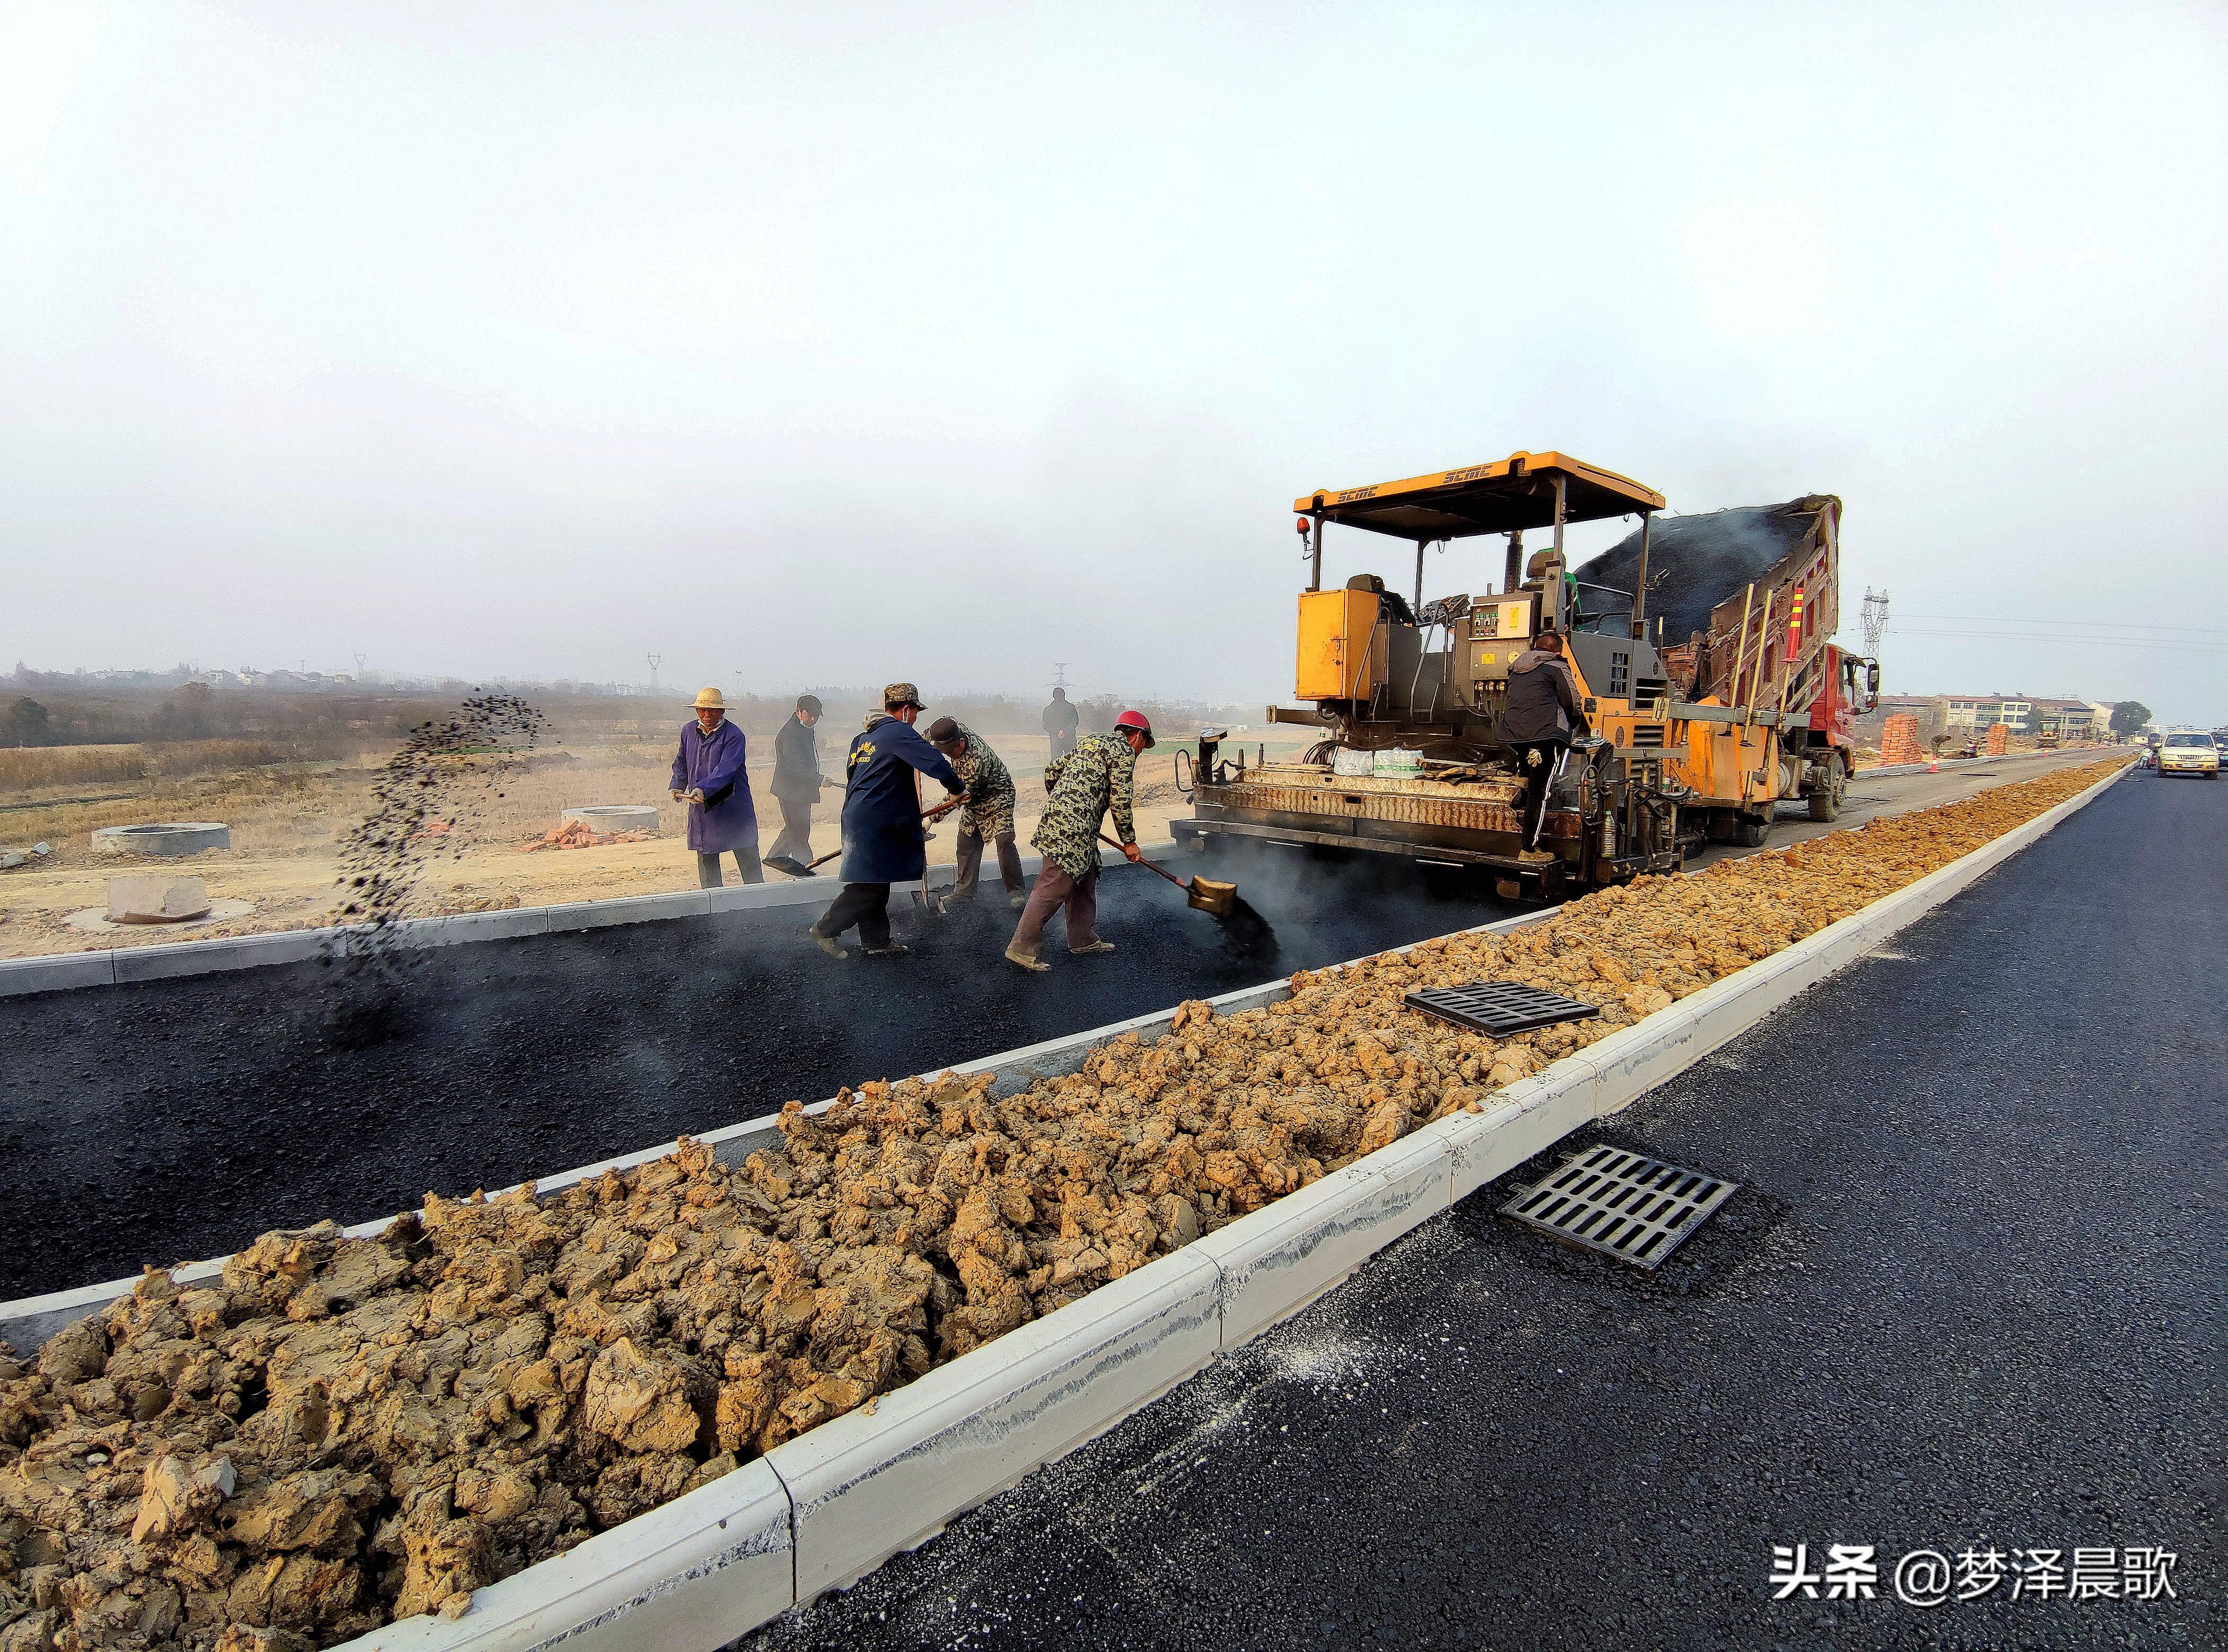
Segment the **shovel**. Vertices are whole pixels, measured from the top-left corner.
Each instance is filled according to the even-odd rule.
[[[1195,876],[1187,880],[1150,860],[1142,860],[1138,862],[1186,891],[1188,906],[1224,919],[1232,914],[1237,887],[1234,882],[1224,882]],[[1102,832],[1099,841],[1118,848],[1123,846]]]
[[[820,856],[809,864],[800,862],[790,856],[770,857],[765,861],[764,865],[794,877],[814,876],[816,868],[841,855],[842,850],[840,845],[838,848]],[[965,802],[964,797],[952,798],[923,813],[921,818],[924,823],[933,820]]]

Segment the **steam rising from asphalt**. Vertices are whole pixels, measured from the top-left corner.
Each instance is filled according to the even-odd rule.
[[[394,925],[411,913],[424,868],[444,855],[458,859],[470,845],[490,799],[502,797],[501,784],[547,729],[541,711],[515,695],[499,692],[466,699],[452,716],[419,724],[374,780],[371,810],[343,839],[339,855],[341,887],[347,892],[338,929],[319,961],[336,970],[325,1017],[327,1036],[336,1045],[354,1048],[379,1041],[393,1029],[400,1011],[403,983],[419,960],[413,950],[401,945]]]

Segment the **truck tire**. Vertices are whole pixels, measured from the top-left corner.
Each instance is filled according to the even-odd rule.
[[[1764,846],[1772,824],[1767,816],[1744,816],[1738,817],[1735,831],[1735,841],[1739,846],[1751,848]]]
[[[1837,820],[1845,796],[1847,781],[1844,772],[1836,763],[1833,766],[1831,778],[1827,784],[1810,792],[1808,797],[1809,816],[1812,822],[1823,823]]]

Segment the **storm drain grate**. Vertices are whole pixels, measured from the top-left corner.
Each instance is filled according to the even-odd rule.
[[[1602,1145],[1567,1158],[1560,1168],[1501,1207],[1500,1213],[1561,1241],[1652,1271],[1735,1191],[1738,1185],[1622,1149]]]
[[[1405,994],[1405,1003],[1428,1015],[1499,1037],[1565,1021],[1597,1016],[1601,1012],[1597,1007],[1520,983],[1482,982],[1454,987],[1419,989]]]

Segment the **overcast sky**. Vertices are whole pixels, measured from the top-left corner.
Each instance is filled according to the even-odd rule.
[[[1888,688],[2141,698],[2168,719],[2228,722],[2228,14],[2211,4],[2084,6],[1047,7],[67,3],[0,3],[0,666],[243,665],[633,679],[765,690],[836,681],[1037,692],[1060,660],[1083,691],[1250,701],[1290,694],[1295,495],[1553,447],[1642,479],[1683,510],[1842,495],[1847,636],[1866,583],[1893,592]],[[1482,590],[1498,575],[1498,539],[1433,555],[1427,591]],[[1330,575],[1375,567],[1405,586],[1406,548],[1331,533]]]

